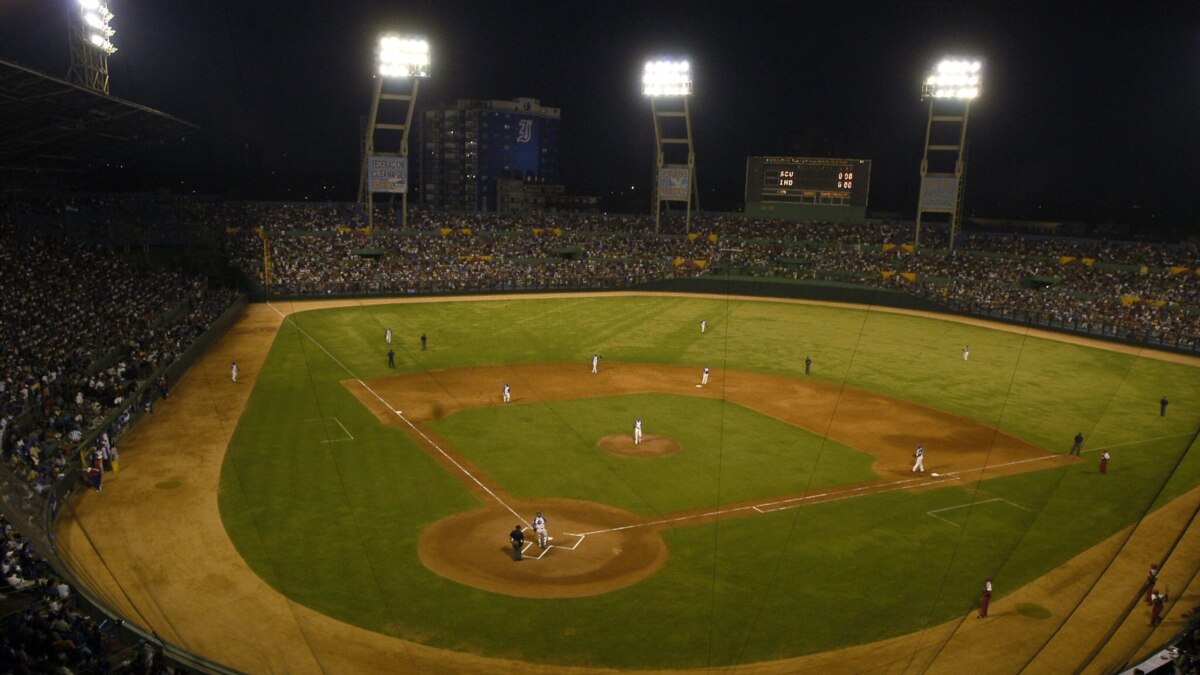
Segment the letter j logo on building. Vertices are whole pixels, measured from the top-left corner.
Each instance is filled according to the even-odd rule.
[[[526,143],[530,141],[532,137],[532,126],[533,120],[529,119],[521,119],[519,122],[519,126],[517,142],[522,143]]]

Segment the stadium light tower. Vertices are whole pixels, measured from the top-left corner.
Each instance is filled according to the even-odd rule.
[[[108,0],[74,0],[69,23],[70,31],[70,61],[68,80],[89,88],[108,94],[109,86],[108,57],[118,50],[112,41],[116,31],[111,26],[113,15],[108,6]]]
[[[693,202],[699,211],[698,187],[696,181],[695,158],[688,100],[692,93],[692,73],[690,61],[686,59],[654,59],[646,62],[643,73],[643,94],[651,100],[656,146],[656,169],[653,197],[655,232],[659,232],[662,202],[682,201],[687,203],[686,226],[690,234],[690,218]],[[679,151],[672,152],[675,163],[669,163],[668,148],[675,148],[686,147],[686,163],[679,163]],[[669,137],[666,133],[676,134]]]
[[[923,85],[923,97],[929,101],[929,107],[923,156],[920,167],[921,182],[917,213],[914,247],[919,250],[923,213],[948,213],[950,220],[950,250],[953,251],[958,227],[962,218],[966,162],[966,141],[970,104],[981,94],[982,78],[982,63],[979,59],[945,58],[927,75]],[[930,172],[931,158],[941,171]],[[953,172],[947,170],[953,161]],[[936,133],[938,142],[932,142]]]
[[[362,204],[365,198],[369,230],[373,230],[373,194],[377,192],[399,194],[402,198],[402,227],[407,224],[408,168],[408,146],[414,108],[421,78],[428,78],[431,60],[429,42],[423,37],[384,33],[379,39],[376,55],[376,69],[371,109],[365,131],[358,200]],[[396,150],[376,150],[377,141],[383,139],[395,140],[397,133],[399,138]],[[386,84],[390,91],[384,90]]]

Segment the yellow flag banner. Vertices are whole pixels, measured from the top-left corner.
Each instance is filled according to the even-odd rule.
[[[561,237],[563,232],[563,229],[559,227],[556,227],[552,229],[552,233],[557,237]]]
[[[472,235],[472,230],[473,229],[464,227],[459,229],[460,234],[468,235]]]
[[[694,241],[699,237],[699,233],[696,233],[692,232],[687,234],[687,239],[688,237],[689,241]]]
[[[708,261],[705,259],[698,259],[693,261],[696,267],[700,269],[703,269],[707,267]]]
[[[1076,258],[1073,256],[1060,256],[1059,260],[1060,264],[1064,264],[1065,265],[1070,264],[1076,261]]]
[[[883,243],[882,246],[882,251],[887,252],[891,251],[897,247],[894,243]]]
[[[881,270],[882,279],[886,280],[890,278],[896,274],[896,272],[891,270]]]
[[[684,261],[681,257],[675,257],[672,261],[673,266],[678,267],[682,265],[683,265]]]
[[[1189,268],[1181,266],[1171,266],[1169,269],[1170,274],[1173,276],[1185,273],[1191,271]],[[1200,273],[1200,270],[1197,271]]]
[[[235,234],[240,232],[242,228],[235,226],[225,227],[225,232],[228,234]]]
[[[1082,263],[1087,266],[1093,266],[1096,261],[1096,258],[1088,258],[1086,257],[1081,259]]]
[[[264,234],[264,228],[261,226],[258,227],[253,230],[260,235]]]
[[[341,226],[337,228],[338,234],[348,234],[352,232],[353,228],[346,226]]]
[[[544,228],[536,227],[535,226],[532,230],[533,234],[539,236],[546,230]]]
[[[1157,308],[1161,308],[1162,306],[1166,304],[1166,300],[1152,300],[1148,303]]]
[[[708,240],[711,242],[717,242],[720,236],[716,233],[710,233],[708,236]]]
[[[907,251],[905,252],[911,253],[915,252],[915,244],[906,244],[901,245],[902,250]]]
[[[357,231],[358,233],[366,235],[370,235],[372,231],[372,228],[368,227],[364,227],[362,228],[358,228]]]
[[[1140,301],[1141,300],[1140,296],[1128,295],[1122,295],[1121,298],[1121,304],[1124,306],[1128,306]]]
[[[917,274],[910,272],[904,272],[899,275],[910,282],[915,282],[917,278]]]
[[[440,227],[439,231],[442,237],[448,236],[452,231],[452,229],[448,227]]]
[[[1149,271],[1149,270],[1148,266],[1142,265],[1139,269],[1139,274],[1143,275],[1147,275]]]

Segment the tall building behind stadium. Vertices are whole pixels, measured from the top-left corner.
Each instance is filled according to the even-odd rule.
[[[561,192],[559,168],[561,109],[542,105],[537,98],[517,98],[510,101],[461,100],[425,111],[420,119],[421,153],[420,158],[421,202],[425,207],[453,211],[512,211],[524,203],[533,201],[543,208]],[[526,186],[546,186],[541,189],[526,190]]]

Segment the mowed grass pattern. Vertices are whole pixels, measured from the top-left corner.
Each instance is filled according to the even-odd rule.
[[[995,575],[1001,597],[1200,482],[1200,462],[1188,450],[1200,421],[1200,378],[1192,367],[939,320],[880,312],[747,299],[613,296],[598,298],[520,298],[474,302],[392,304],[300,313],[282,327],[235,434],[223,468],[219,506],[233,541],[259,575],[294,600],[357,625],[442,647],[555,663],[625,667],[718,666],[800,654],[901,634],[970,612],[983,575]],[[804,356],[813,357],[815,377],[899,396],[991,424],[1063,454],[1076,430],[1087,435],[1085,463],[916,493],[898,491],[664,530],[670,556],[664,568],[636,586],[593,598],[545,601],[507,597],[462,586],[430,573],[416,557],[420,529],[442,517],[481,505],[465,487],[397,429],[383,426],[344,389],[342,379],[387,375],[383,331],[394,329],[398,368],[403,371],[504,363],[585,361],[596,351],[612,361],[682,364],[802,376]],[[521,497],[576,497],[611,503],[642,513],[667,512],[706,502],[715,505],[859,476],[865,455],[762,422],[764,416],[726,403],[681,397],[625,396],[471,411],[439,423],[437,428],[506,488]],[[686,450],[672,458],[617,458],[593,447],[600,434],[629,432],[634,408],[645,408],[649,433],[678,429]],[[1098,477],[1094,460],[1101,446],[1113,446],[1109,476]],[[687,480],[664,480],[653,468],[662,465],[675,477],[680,463],[689,463]],[[1172,400],[1169,416],[1158,417],[1157,401],[1166,392]],[[954,526],[927,514],[952,507]],[[768,439],[745,450],[760,428]],[[1022,508],[981,502],[1000,497]],[[969,363],[960,358],[965,343],[972,345]],[[428,351],[421,351],[417,337],[428,334]],[[341,442],[342,424],[355,439]]]

